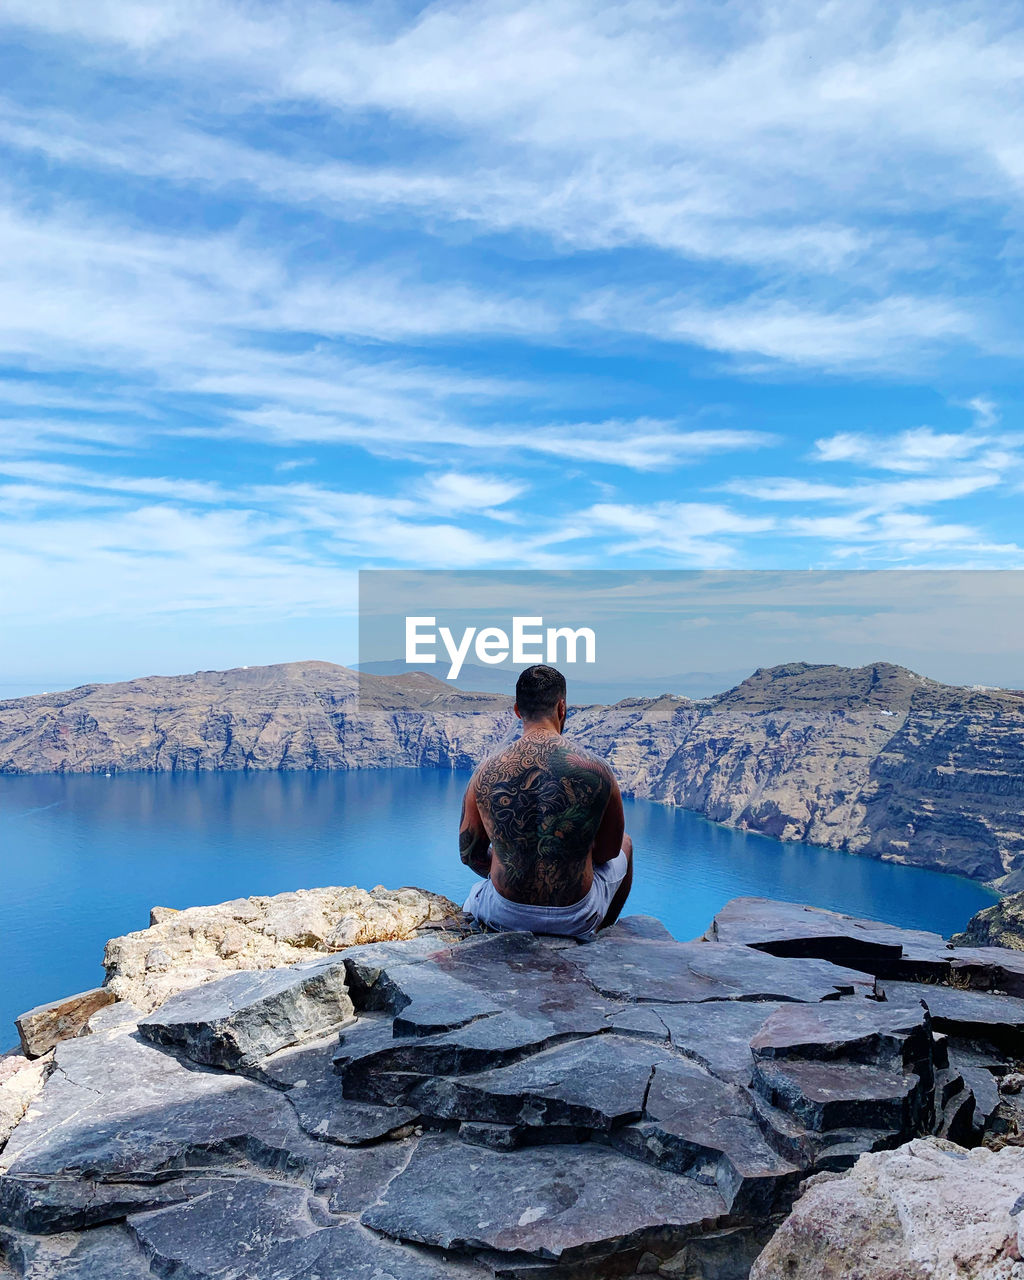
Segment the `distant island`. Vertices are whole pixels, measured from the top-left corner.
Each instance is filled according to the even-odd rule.
[[[945,685],[886,662],[856,668],[792,663],[759,670],[732,689],[698,701],[671,694],[576,709],[568,732],[610,761],[626,793],[686,808],[721,823],[776,837],[969,876],[1007,892],[1024,888],[1024,693]],[[170,677],[153,677],[0,701],[0,773],[365,769],[395,767],[469,769],[515,727],[510,695],[462,690],[426,674],[366,675],[328,662],[306,661]]]

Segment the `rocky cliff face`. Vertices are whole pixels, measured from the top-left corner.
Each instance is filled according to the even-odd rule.
[[[733,690],[697,703],[674,698],[625,702],[611,708],[585,708],[572,719],[572,732],[607,756],[633,794],[694,810],[713,820],[774,836],[959,873],[1015,889],[1024,869],[1024,696],[1008,691],[983,691],[943,685],[887,663],[853,669],[800,663],[759,670]]]
[[[699,702],[668,695],[576,710],[569,732],[611,762],[627,793],[696,810],[710,819],[764,834],[972,876],[1008,890],[1024,886],[1024,694],[947,686],[884,662],[855,669],[795,663],[757,671],[733,690]],[[426,675],[364,676],[326,662],[306,662],[168,678],[153,678],[0,702],[0,772],[208,769],[278,769],[406,767],[469,768],[515,726],[509,696],[464,692]]]
[[[511,699],[497,695],[465,693],[427,675],[364,676],[329,662],[308,661],[172,677],[154,677],[0,702],[0,772],[74,772],[271,769],[276,770],[337,769],[409,766],[471,768],[512,725]]]

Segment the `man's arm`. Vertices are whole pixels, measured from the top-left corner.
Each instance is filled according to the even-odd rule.
[[[612,775],[610,794],[593,844],[592,859],[594,865],[602,865],[618,855],[622,847],[624,831],[624,814],[621,793],[617,783]]]
[[[490,841],[484,827],[475,796],[475,775],[471,779],[463,799],[459,836],[460,855],[462,862],[477,874],[485,878],[489,877],[491,860]]]

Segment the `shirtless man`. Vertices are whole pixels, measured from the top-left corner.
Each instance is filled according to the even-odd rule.
[[[586,937],[616,921],[632,884],[632,840],[624,832],[622,797],[614,775],[603,760],[562,737],[566,716],[566,684],[561,672],[538,664],[522,672],[517,682],[515,713],[523,722],[521,738],[480,764],[466,789],[460,826],[460,854],[463,862],[483,878],[464,903],[465,910],[484,923],[497,928]]]

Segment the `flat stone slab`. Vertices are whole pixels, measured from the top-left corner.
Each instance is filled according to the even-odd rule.
[[[951,949],[951,980],[956,986],[966,984],[972,988],[983,990],[996,990],[1020,998],[1024,998],[1024,952],[1013,949],[993,946],[959,947]]]
[[[641,1118],[656,1065],[672,1061],[669,1048],[630,1037],[597,1035],[559,1045],[514,1064],[478,1074],[426,1080],[411,1097],[427,1117],[551,1129],[563,1126],[603,1131]]]
[[[818,957],[896,981],[949,984],[985,990],[998,990],[1024,998],[1024,952],[994,946],[954,947],[936,932],[909,929],[800,904],[784,903],[756,897],[742,897],[731,900],[715,917],[705,936],[708,940],[744,944],[777,956]]]
[[[159,1275],[186,1276],[191,1280],[310,1280],[345,1276],[345,1280],[452,1280],[459,1276],[483,1276],[480,1268],[390,1243],[353,1223],[317,1222],[318,1206],[299,1188],[254,1182],[223,1185],[201,1199],[160,1212],[136,1215],[129,1220],[129,1227]]]
[[[783,1006],[775,1002],[712,1001],[707,1003],[650,1006],[649,1011],[655,1012],[668,1031],[672,1044],[680,1054],[695,1061],[717,1076],[729,1082],[745,1085],[750,1083],[753,1066],[751,1040],[775,1010]],[[830,1001],[820,1007],[831,1012],[844,1002]]]
[[[711,1000],[771,1000],[816,1001],[835,998],[842,993],[873,992],[873,982],[864,974],[815,959],[781,960],[740,945],[651,941],[639,946],[630,939],[598,939],[592,946],[580,948],[568,957],[603,995],[610,999],[666,1003],[700,1002]]]
[[[643,1121],[618,1131],[611,1137],[616,1148],[663,1169],[692,1176],[703,1183],[715,1186],[732,1213],[768,1215],[788,1206],[799,1182],[801,1167],[781,1156],[766,1140],[758,1126],[751,1097],[746,1089],[725,1082],[675,1059],[655,1066],[644,1106]]]
[[[603,942],[618,939],[627,939],[649,941],[675,941],[673,935],[656,917],[645,915],[622,916],[614,925],[600,932],[599,940]]]
[[[24,1053],[30,1058],[42,1056],[62,1040],[82,1034],[91,1017],[116,1000],[111,990],[101,987],[38,1006],[20,1015],[15,1021]]]
[[[854,967],[866,961],[886,969],[888,962],[899,961],[908,945],[922,952],[929,950],[945,951],[948,944],[939,933],[904,929],[885,923],[857,918],[825,909],[755,897],[739,897],[732,900],[717,913],[705,937],[711,941],[743,944],[782,957],[815,957]]]
[[[86,1232],[35,1236],[0,1227],[0,1257],[5,1253],[18,1275],[30,1280],[152,1280],[153,1275],[145,1255],[131,1235],[122,1225],[96,1228]]]
[[[229,1068],[248,1065],[285,1047],[315,1038],[351,1019],[354,1009],[347,990],[345,965],[337,958],[280,969],[238,972],[171,997],[156,1012],[139,1022],[139,1033],[152,1043],[176,1047],[197,1063]]]
[[[815,1006],[782,1004],[772,1012],[749,1041],[754,1059],[796,1058],[823,1061],[840,1058],[880,1066],[911,1065],[920,1061],[931,1052],[931,1024],[920,1000],[894,992],[901,998],[893,1001],[850,1000]]]
[[[310,1141],[299,1127],[293,1109],[282,1093],[237,1076],[199,1069],[131,1035],[114,1031],[66,1041],[56,1047],[56,1069],[0,1156],[0,1222],[28,1231],[63,1231],[120,1219],[134,1210],[169,1204],[208,1190],[203,1171],[248,1165],[295,1171],[311,1169],[330,1156],[330,1149]],[[188,1170],[186,1179],[170,1176]]]
[[[915,1115],[914,1101],[919,1096],[921,1081],[916,1075],[858,1063],[761,1061],[756,1064],[753,1087],[770,1105],[783,1109],[798,1120],[803,1127],[814,1132],[853,1128],[885,1128],[902,1137],[912,1136]]]
[[[259,1078],[285,1091],[284,1095],[294,1108],[301,1127],[313,1138],[345,1145],[360,1145],[394,1135],[420,1119],[420,1112],[410,1107],[397,1107],[354,1101],[343,1097],[333,1061],[337,1040],[335,1036],[329,1036],[310,1045],[281,1051],[260,1063]]]
[[[502,1153],[439,1138],[427,1138],[421,1143],[406,1170],[391,1183],[381,1202],[363,1213],[361,1222],[391,1237],[461,1251],[491,1249],[565,1262],[650,1242],[664,1254],[696,1232],[713,1228],[726,1214],[726,1205],[716,1190],[644,1165],[600,1146],[542,1147]]]
[[[987,1040],[1000,1045],[1019,1056],[1024,1056],[1024,999],[995,993],[928,984],[909,984],[885,981],[884,988],[888,999],[906,1004],[912,1001],[923,1001],[930,1011],[932,1023],[938,1030],[967,1039]]]

